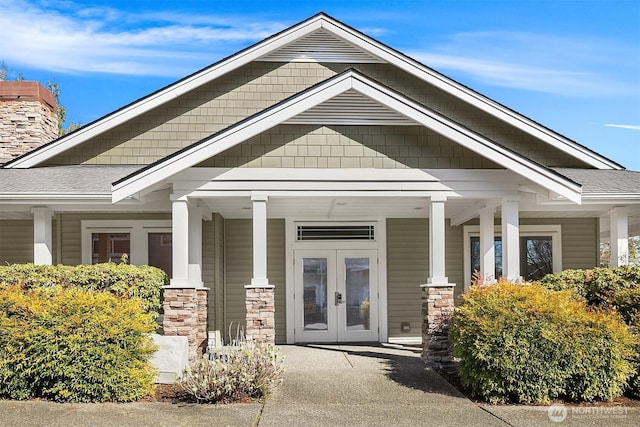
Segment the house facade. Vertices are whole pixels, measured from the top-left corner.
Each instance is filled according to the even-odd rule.
[[[190,334],[194,326],[177,312],[201,307],[192,322],[233,337],[238,326],[252,335],[281,343],[411,340],[423,337],[422,294],[433,288],[459,295],[476,275],[490,282],[498,277],[535,279],[548,272],[598,266],[600,241],[612,241],[612,264],[625,263],[628,236],[640,234],[640,175],[476,92],[324,14],[319,14],[5,164],[0,170],[0,261],[71,264],[118,261],[125,252],[133,264],[152,264],[167,270],[172,280],[165,292],[165,333]]]

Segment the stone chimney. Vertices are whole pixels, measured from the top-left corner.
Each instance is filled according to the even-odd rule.
[[[55,98],[53,94],[38,82],[22,81],[0,81],[0,165],[57,138],[58,134],[58,123]]]

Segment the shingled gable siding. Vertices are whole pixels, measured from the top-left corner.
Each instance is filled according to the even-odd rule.
[[[423,127],[417,126],[323,126],[301,125],[280,125],[198,165],[211,167],[302,168],[496,168],[500,166],[449,140]]]
[[[355,67],[367,75],[455,120],[520,153],[548,166],[580,167],[585,165],[545,143],[540,143],[524,132],[514,129],[503,122],[464,103],[414,77],[387,64],[336,64],[255,62],[249,64],[147,113],[142,115],[48,161],[46,165],[77,164],[147,164],[214,133],[250,115],[260,111],[314,84],[324,80],[350,67]]]
[[[228,336],[230,326],[232,337],[235,337],[235,332],[238,325],[243,329],[245,324],[245,286],[251,282],[252,268],[252,229],[251,220],[239,219],[226,219],[225,224],[225,272],[226,280],[224,292],[225,296],[225,320],[223,336]],[[285,268],[285,224],[283,219],[270,219],[267,226],[268,255],[267,260],[267,275],[270,283],[275,285],[275,312],[276,342],[280,343],[286,341],[286,318],[285,303],[286,297]]]
[[[429,268],[428,263],[429,256],[428,247],[428,219],[408,219],[395,218],[387,220],[387,289],[388,311],[388,329],[390,338],[407,337],[421,337],[422,320],[421,311],[422,305],[420,285],[426,283]],[[446,225],[446,273],[450,282],[456,285],[454,290],[456,297],[462,292],[463,288],[462,266],[463,262],[462,233],[461,227],[454,227]],[[401,331],[401,322],[409,322],[411,330],[407,334]]]

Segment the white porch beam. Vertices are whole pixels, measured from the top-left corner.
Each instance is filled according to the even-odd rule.
[[[520,281],[519,229],[519,219],[518,206],[519,196],[504,196],[502,203],[502,274],[508,281]]]
[[[495,246],[494,223],[494,217],[495,207],[483,207],[480,211],[480,275],[486,284],[495,282]]]
[[[33,262],[37,265],[52,265],[52,212],[46,207],[32,207],[34,232],[34,245]]]
[[[267,204],[268,198],[265,194],[255,193],[251,196],[253,215],[253,276],[249,287],[271,287],[268,281],[267,274]]]
[[[445,207],[446,197],[440,196],[431,196],[430,200],[429,215],[429,276],[427,281],[427,285],[448,285],[448,280],[445,271],[445,253],[446,249],[445,242]]]
[[[610,266],[615,267],[628,264],[629,259],[628,244],[628,207],[615,207],[610,212]]]

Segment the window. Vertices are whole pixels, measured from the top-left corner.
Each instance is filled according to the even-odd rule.
[[[561,255],[561,227],[557,225],[520,225],[520,274],[527,280],[540,280],[544,275],[562,270]],[[465,284],[469,284],[472,279],[473,272],[480,270],[480,253],[479,226],[464,226],[465,242],[464,246],[465,258]],[[499,226],[495,228],[495,269],[494,273],[496,278],[502,276],[502,245]]]
[[[148,235],[148,264],[163,270],[171,277],[172,273],[172,233],[164,233],[150,232]]]
[[[374,229],[374,225],[331,225],[327,226],[323,225],[299,225],[297,228],[297,241],[310,240],[368,240],[372,241],[375,240]]]
[[[551,236],[536,236],[534,237],[520,237],[520,274],[527,280],[539,280],[547,274],[553,273],[553,240]],[[470,243],[471,249],[471,274],[480,270],[480,241],[479,237],[471,237]],[[502,245],[501,238],[496,238],[494,243],[495,245],[495,264],[494,277],[499,278],[502,274]]]
[[[82,232],[82,263],[89,264],[108,262],[120,263],[123,255],[127,253],[130,264],[141,265],[148,264],[162,269],[170,276],[172,272],[172,247],[171,220],[82,220],[81,224]]]
[[[120,263],[124,254],[129,255],[130,251],[130,233],[92,233],[92,264],[109,262]]]

